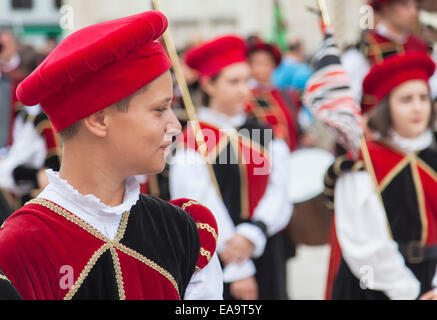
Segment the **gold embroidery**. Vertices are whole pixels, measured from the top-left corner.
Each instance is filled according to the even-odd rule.
[[[47,200],[38,198],[27,202],[26,204],[37,204],[45,207],[60,215],[69,221],[77,225],[95,237],[105,242],[105,244],[97,251],[94,254],[82,272],[78,280],[64,299],[71,299],[78,289],[99,257],[109,248],[115,248],[144,263],[148,266],[157,271],[171,282],[176,290],[179,298],[179,291],[178,286],[172,275],[168,271],[161,267],[151,260],[143,256],[137,252],[125,246],[119,242],[124,235],[128,221],[129,211],[124,213],[116,238],[112,241],[106,237],[97,230],[79,218],[70,213],[63,208]]]
[[[123,278],[119,259],[118,255],[115,249],[111,245],[110,249],[112,257],[114,267],[115,271],[117,284],[119,296],[120,300],[126,300],[124,286]]]
[[[179,298],[179,289],[177,284],[175,280],[171,274],[168,271],[161,267],[153,261],[149,259],[135,251],[127,247],[120,243],[116,243],[115,247],[126,254],[142,262],[153,269],[157,271],[171,282],[175,288],[177,292]]]
[[[435,170],[429,166],[426,162],[419,158],[417,158],[417,162],[420,168],[428,174],[433,180],[437,182],[437,174]]]
[[[25,205],[32,204],[37,204],[47,208],[58,214],[62,216],[69,221],[77,225],[83,229],[97,238],[105,242],[109,243],[112,241],[106,237],[96,229],[81,219],[65,210],[65,209],[47,200],[39,198],[36,198],[26,203]]]
[[[128,221],[128,219],[130,215],[130,211],[127,211],[123,214],[119,229],[114,240],[115,243],[118,243],[124,236],[126,229]]]
[[[0,274],[0,279],[5,280],[9,282],[11,281],[5,276]]]
[[[76,293],[79,289],[85,279],[97,261],[105,251],[109,248],[110,248],[110,244],[106,243],[105,243],[94,253],[88,262],[85,266],[80,275],[72,287],[69,291],[64,298],[64,300],[71,300],[72,298]]]
[[[202,205],[199,202],[194,200],[191,200],[185,203],[181,206],[181,209],[185,211],[186,208],[191,206],[192,205]]]
[[[209,224],[203,223],[196,223],[196,226],[200,229],[205,229],[209,232],[211,233],[214,238],[217,244],[218,236],[214,228],[212,228]]]
[[[212,258],[211,253],[207,250],[206,250],[202,247],[200,247],[200,253],[201,255],[206,257],[208,261],[209,262]]]
[[[380,183],[380,189],[382,193],[385,189],[393,180],[410,162],[410,158],[406,157],[400,161],[382,180]]]
[[[428,234],[428,220],[426,212],[425,198],[424,193],[423,187],[417,165],[416,156],[412,154],[408,156],[411,160],[411,167],[413,179],[416,191],[419,208],[420,216],[422,224],[421,244],[425,246]]]

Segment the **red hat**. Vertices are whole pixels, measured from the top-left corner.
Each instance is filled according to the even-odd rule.
[[[267,43],[264,42],[259,39],[260,40],[254,41],[255,42],[249,44],[248,55],[249,56],[253,53],[259,51],[265,51],[269,53],[273,58],[275,62],[275,63],[277,67],[281,63],[282,57],[281,53],[277,46]]]
[[[242,38],[235,36],[225,36],[218,38],[191,49],[186,53],[185,60],[189,67],[198,71],[201,77],[212,77],[216,75],[224,68],[232,64],[243,62],[247,62],[247,46],[245,42]]]
[[[394,55],[387,58],[380,64],[374,65],[364,80],[363,85],[363,92],[362,111],[363,113],[368,111],[380,102],[395,88],[405,82],[411,80],[424,80],[426,83],[434,73],[436,67],[434,63],[427,53],[417,52],[411,52],[401,55]]]
[[[50,119],[56,131],[59,132],[80,120],[121,100],[132,94],[171,68],[171,63],[162,46],[156,40],[166,30],[168,23],[166,18],[162,13],[155,11],[150,11],[135,15],[90,26],[73,33],[60,43],[35,71],[21,83],[17,90],[17,97],[25,106],[40,104]]]

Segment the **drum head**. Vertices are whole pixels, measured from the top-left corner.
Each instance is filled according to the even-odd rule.
[[[318,148],[308,148],[294,151],[290,158],[290,175],[289,198],[293,203],[300,203],[314,198],[323,192],[324,186],[324,177],[326,172],[329,167],[335,160],[334,156],[326,150]]]

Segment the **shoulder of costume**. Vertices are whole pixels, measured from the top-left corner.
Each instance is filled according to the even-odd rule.
[[[196,270],[199,271],[207,266],[215,252],[218,239],[218,230],[217,223],[211,211],[200,203],[194,200],[184,198],[170,201],[170,203],[180,208],[191,216],[195,223],[199,234],[200,246],[199,257],[196,266]]]

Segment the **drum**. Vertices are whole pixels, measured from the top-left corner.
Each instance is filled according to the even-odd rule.
[[[290,199],[294,204],[293,214],[289,224],[286,229],[289,236],[296,245],[301,244],[313,246],[323,245],[328,243],[331,218],[331,211],[324,205],[324,198],[322,194],[324,187],[324,177],[326,172],[329,167],[335,160],[334,156],[326,150],[318,148],[307,148],[293,152],[290,159],[290,180],[289,195]]]

